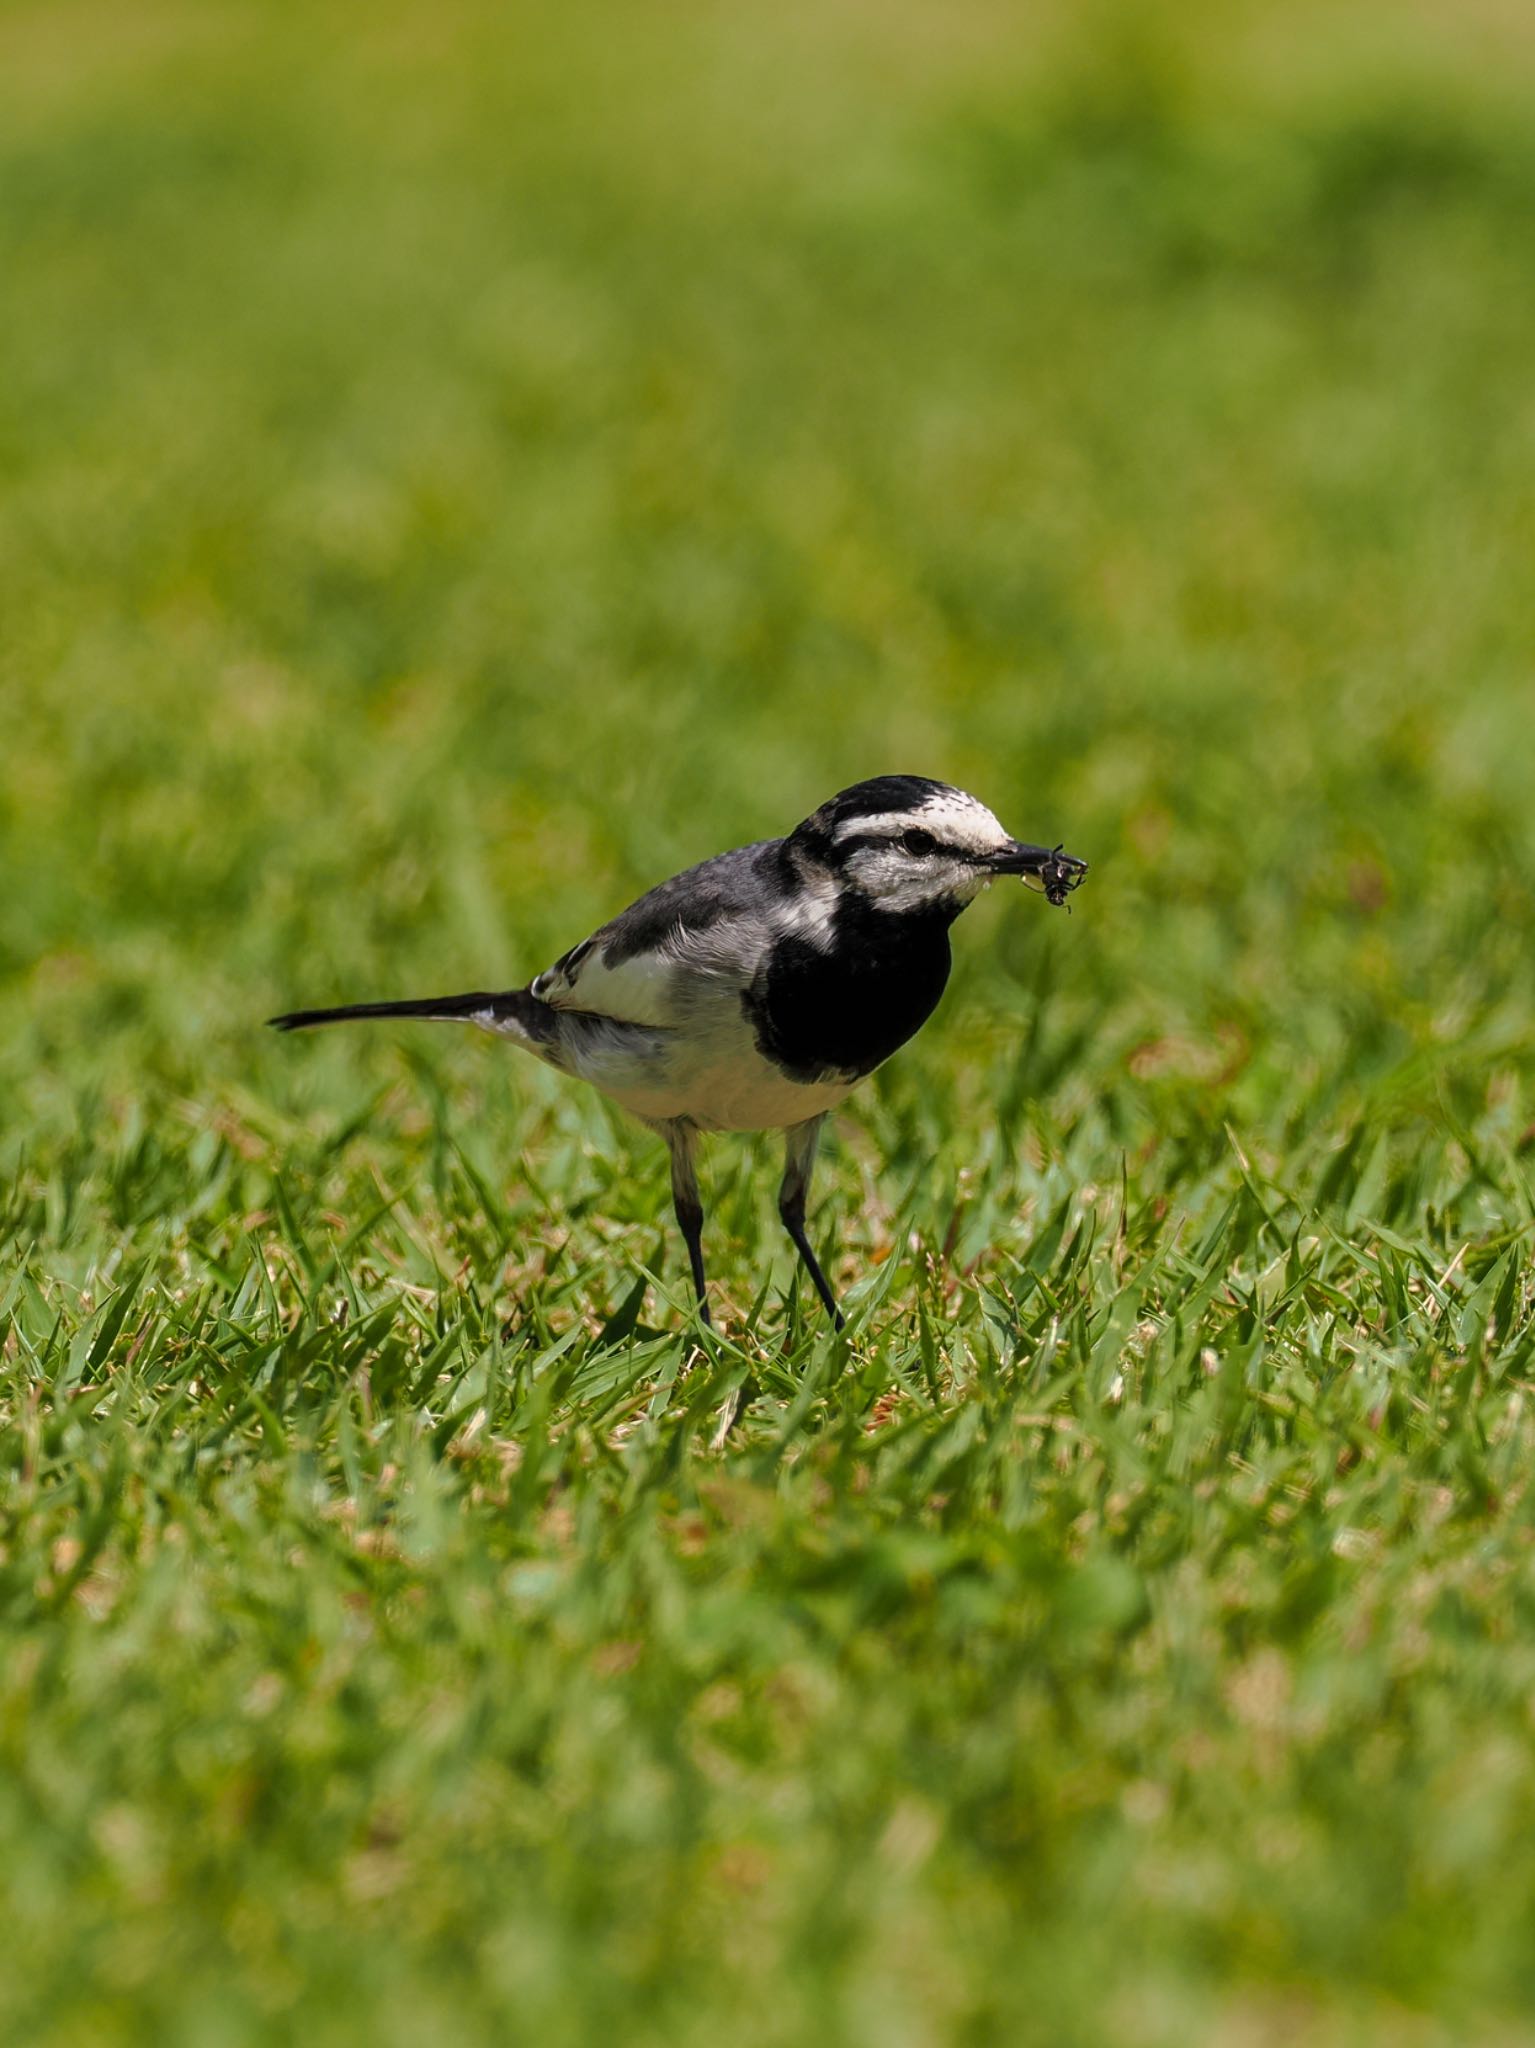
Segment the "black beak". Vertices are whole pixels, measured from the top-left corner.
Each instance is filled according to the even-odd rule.
[[[1042,875],[1047,864],[1056,858],[1059,850],[1015,841],[990,858],[993,872],[1000,874]]]
[[[994,873],[1001,875],[1017,875],[1026,879],[1038,879],[1047,898],[1053,905],[1060,906],[1086,875],[1088,864],[1079,858],[1065,854],[1059,846],[1051,848],[1015,841],[992,858],[990,865]]]

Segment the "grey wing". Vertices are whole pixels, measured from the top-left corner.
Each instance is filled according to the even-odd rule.
[[[772,910],[782,895],[778,872],[782,842],[775,839],[719,855],[660,884],[538,976],[531,985],[532,994],[558,1010],[588,1013],[658,1029],[681,1026],[705,991],[736,993],[749,986],[763,950],[773,936]]]

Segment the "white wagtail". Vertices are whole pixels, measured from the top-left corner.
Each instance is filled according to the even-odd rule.
[[[995,876],[1032,879],[1057,906],[1081,882],[1087,864],[1054,848],[1016,842],[978,799],[930,778],[891,774],[864,781],[831,798],[787,836],[717,855],[661,884],[520,989],[292,1012],[269,1021],[283,1031],[360,1018],[434,1018],[471,1023],[519,1044],[559,1070],[589,1081],[660,1133],[670,1149],[673,1200],[704,1322],[709,1318],[701,1241],[703,1210],[694,1166],[698,1135],[708,1131],[782,1129],[787,1137],[779,1214],[828,1313],[840,1329],[842,1317],[805,1232],[806,1198],[821,1124],[856,1084],[905,1043],[932,1014],[950,973],[950,923]]]

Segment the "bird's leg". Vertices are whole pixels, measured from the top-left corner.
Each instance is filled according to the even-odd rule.
[[[666,1124],[664,1133],[670,1153],[672,1191],[675,1214],[686,1245],[702,1324],[712,1328],[702,1251],[703,1208],[695,1168],[696,1128],[679,1118]]]
[[[807,1237],[804,1225],[807,1193],[824,1116],[790,1127],[786,1133],[785,1170],[779,1193],[779,1214],[806,1268],[820,1299],[839,1331],[845,1329],[845,1321]]]

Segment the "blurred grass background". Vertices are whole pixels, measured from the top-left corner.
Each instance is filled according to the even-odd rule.
[[[87,4],[0,9],[0,1307],[10,1500],[0,1530],[0,1829],[15,1942],[0,2014],[27,2041],[570,2039],[1147,2042],[1520,2039],[1532,1991],[1528,1452],[1535,841],[1535,19],[1510,5],[823,5]],[[822,1222],[869,1317],[854,1361],[783,1306],[790,1275],[751,1145],[715,1148],[712,1262],[747,1348],[685,1378],[657,1148],[578,1092],[466,1035],[267,1042],[259,1019],[291,1004],[522,981],[647,883],[722,846],[781,831],[845,781],[891,769],[943,774],[1095,868],[1069,921],[1012,892],[967,916],[943,1018],[852,1107],[826,1174]],[[766,1346],[765,1402],[732,1449],[708,1450],[714,1397]]]

